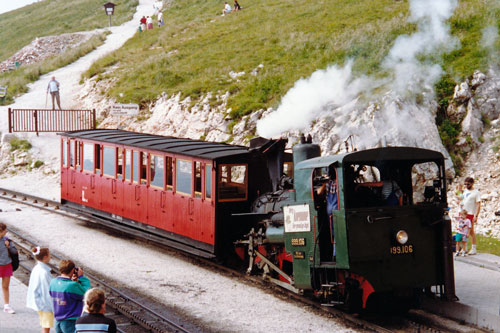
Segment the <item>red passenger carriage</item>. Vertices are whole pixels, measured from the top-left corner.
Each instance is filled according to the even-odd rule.
[[[231,219],[231,214],[249,211],[251,204],[259,194],[271,190],[267,164],[257,152],[246,147],[115,130],[90,130],[61,133],[61,202],[65,208],[81,211],[147,231],[165,238],[169,245],[206,257],[218,257],[230,249],[224,248],[250,229],[244,220]]]

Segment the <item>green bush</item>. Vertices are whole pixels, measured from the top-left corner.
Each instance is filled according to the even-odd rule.
[[[27,151],[31,149],[32,148],[32,144],[28,141],[24,139],[14,138],[9,142],[10,146],[10,151],[12,152],[18,150]]]

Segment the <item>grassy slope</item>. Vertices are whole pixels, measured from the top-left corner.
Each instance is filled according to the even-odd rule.
[[[408,1],[378,0],[361,0],[353,1],[331,0],[308,1],[302,0],[262,0],[242,1],[243,11],[220,17],[223,1],[186,0],[176,1],[165,11],[166,27],[136,35],[123,48],[99,61],[86,73],[87,77],[104,74],[107,66],[118,64],[118,69],[111,74],[120,78],[109,94],[121,101],[145,104],[153,100],[163,91],[170,93],[182,92],[184,96],[196,97],[208,91],[232,93],[229,103],[234,118],[261,108],[275,105],[296,80],[330,64],[343,64],[347,58],[355,58],[355,69],[361,73],[377,73],[380,62],[387,53],[398,35],[415,31],[415,25],[407,23]],[[484,69],[488,63],[486,53],[479,45],[481,31],[487,23],[499,24],[500,7],[495,0],[462,0],[451,21],[452,33],[461,39],[462,48],[446,56],[443,62],[444,68],[449,74],[450,82],[470,75],[476,69]],[[247,73],[236,82],[228,77],[230,71]],[[257,77],[247,75],[261,63],[265,66]],[[448,92],[449,85],[445,85],[442,90]],[[500,41],[495,47],[500,50]]]
[[[87,31],[108,26],[108,20],[102,7],[105,1],[99,0],[44,0],[16,10],[6,13],[0,15],[0,61],[3,61],[28,44],[36,37],[46,36],[79,31]],[[117,7],[112,21],[113,25],[118,25],[131,19],[138,2],[137,0],[116,0]],[[16,1],[14,0],[1,0],[4,1]]]

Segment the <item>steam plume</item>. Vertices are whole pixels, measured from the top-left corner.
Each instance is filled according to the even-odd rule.
[[[378,114],[363,124],[381,132],[407,133],[408,118],[411,114],[415,115],[415,99],[416,94],[433,91],[432,87],[440,78],[442,71],[439,65],[430,63],[427,56],[450,51],[459,45],[458,40],[450,35],[448,26],[444,23],[452,14],[457,5],[457,0],[411,0],[410,5],[410,21],[417,23],[418,31],[413,34],[399,36],[381,65],[391,74],[384,80],[378,80],[372,77],[355,77],[352,72],[352,60],[343,67],[330,66],[325,70],[318,70],[308,78],[298,80],[283,98],[279,109],[257,122],[257,131],[259,135],[267,137],[277,136],[286,131],[301,130],[307,129],[313,120],[328,113],[334,120],[351,119],[351,123],[342,123],[347,127],[352,124],[353,117],[362,115],[352,111],[366,107],[360,103],[359,96],[381,99],[373,95],[373,89],[385,85],[393,96],[393,100],[405,100],[412,105],[399,104],[400,109],[407,110],[406,121],[394,121],[394,103],[379,101],[380,109],[375,113],[384,112],[389,114]],[[371,121],[378,121],[378,123],[367,125]],[[361,128],[356,128],[360,132],[365,131]],[[384,120],[391,119],[389,123]],[[358,122],[358,126],[364,126]]]

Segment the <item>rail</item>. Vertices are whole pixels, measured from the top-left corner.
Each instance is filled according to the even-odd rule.
[[[35,132],[37,135],[41,132],[58,132],[93,129],[96,129],[96,113],[95,109],[91,110],[61,110],[39,109],[14,109],[8,108],[9,133],[18,132]]]

